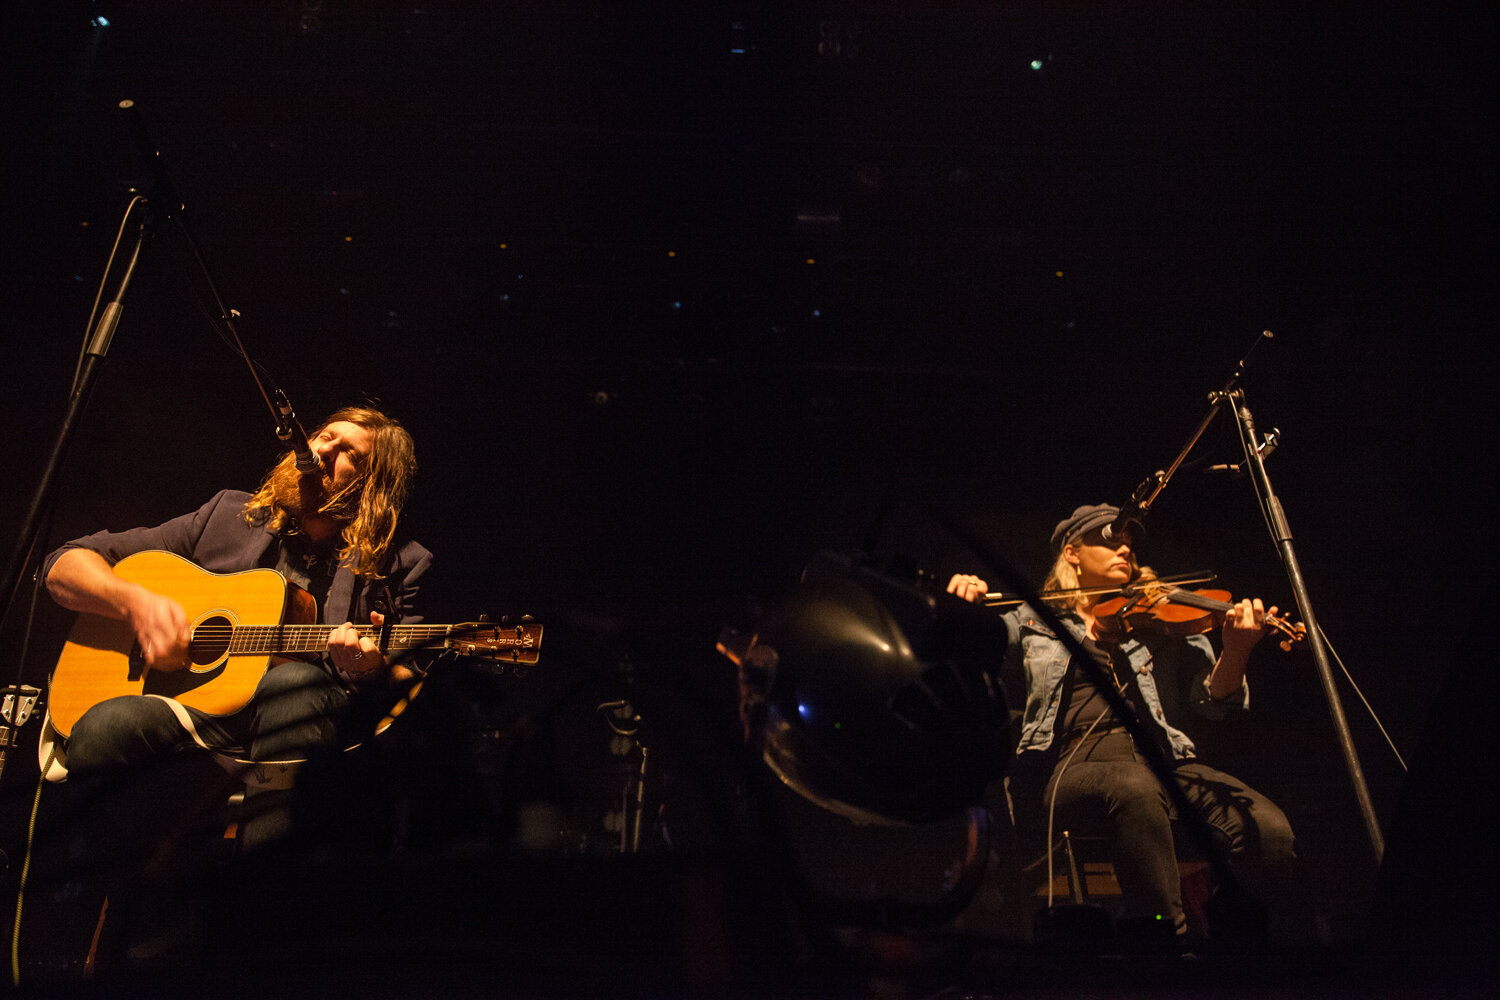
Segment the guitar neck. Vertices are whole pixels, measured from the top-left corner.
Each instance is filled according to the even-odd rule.
[[[267,654],[321,652],[326,648],[331,625],[291,625],[264,626],[202,626],[194,631],[192,644],[210,644],[222,648],[229,654]],[[384,647],[387,651],[403,651],[441,643],[449,634],[452,627],[444,625],[396,625],[389,627],[389,635]],[[379,643],[385,629],[373,626],[362,626],[355,628],[361,638],[369,638]]]

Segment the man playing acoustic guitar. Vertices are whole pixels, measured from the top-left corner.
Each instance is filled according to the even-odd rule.
[[[53,677],[49,708],[69,773],[81,780],[112,773],[195,746],[258,762],[304,758],[316,751],[348,747],[356,708],[412,673],[404,663],[388,664],[390,618],[405,625],[421,620],[410,606],[432,554],[414,541],[397,541],[398,521],[416,465],[412,437],[399,423],[373,408],[351,407],[334,412],[314,433],[309,442],[319,470],[301,473],[289,451],[254,493],[222,491],[197,510],[153,527],[101,532],[67,542],[43,564],[48,591],[64,607],[83,613]],[[289,644],[273,626],[261,650],[307,650],[305,661],[229,656],[242,615],[270,617],[254,625],[276,626],[300,597],[303,621],[325,623],[308,645]],[[242,844],[252,846],[284,833],[286,817],[273,811],[242,830]],[[308,594],[321,612],[317,619],[305,613]],[[270,581],[269,612],[263,610],[266,579]],[[251,663],[249,675],[235,674],[241,661]],[[237,608],[240,593],[253,610]]]

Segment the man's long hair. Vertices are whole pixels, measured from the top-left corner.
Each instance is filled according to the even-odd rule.
[[[345,488],[329,495],[316,512],[342,522],[341,545],[338,551],[339,562],[360,576],[378,580],[416,469],[414,442],[409,432],[395,420],[371,407],[345,407],[329,415],[312,434],[313,438],[331,423],[344,420],[364,428],[370,434],[370,450],[360,474]],[[244,513],[247,523],[264,524],[273,532],[293,534],[299,531],[298,517],[301,512],[301,475],[295,467],[295,455],[289,451],[265,478],[257,491],[247,502]],[[332,481],[325,472],[323,479],[324,493],[332,491]]]

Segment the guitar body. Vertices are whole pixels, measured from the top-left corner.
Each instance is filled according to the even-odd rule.
[[[262,676],[276,658],[272,651],[229,655],[227,645],[192,641],[190,667],[175,671],[148,671],[129,625],[120,621],[80,612],[49,682],[49,718],[59,735],[66,739],[79,718],[93,705],[119,695],[159,694],[211,715],[229,715],[248,704]],[[220,632],[220,627],[246,624],[315,623],[316,605],[306,592],[288,585],[280,574],[268,568],[225,574],[212,573],[175,554],[153,550],[129,555],[114,566],[116,575],[181,602],[196,638],[206,625],[209,633]]]

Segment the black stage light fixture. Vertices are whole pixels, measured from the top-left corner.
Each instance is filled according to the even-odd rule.
[[[764,762],[787,787],[825,809],[861,823],[912,824],[943,820],[981,803],[986,785],[1003,775],[1010,754],[1009,715],[1004,691],[995,675],[1006,650],[1006,632],[998,616],[945,594],[918,579],[903,580],[829,552],[809,562],[796,586],[768,608],[739,653],[725,650],[740,666],[742,716],[747,722],[747,737],[758,742]]]

